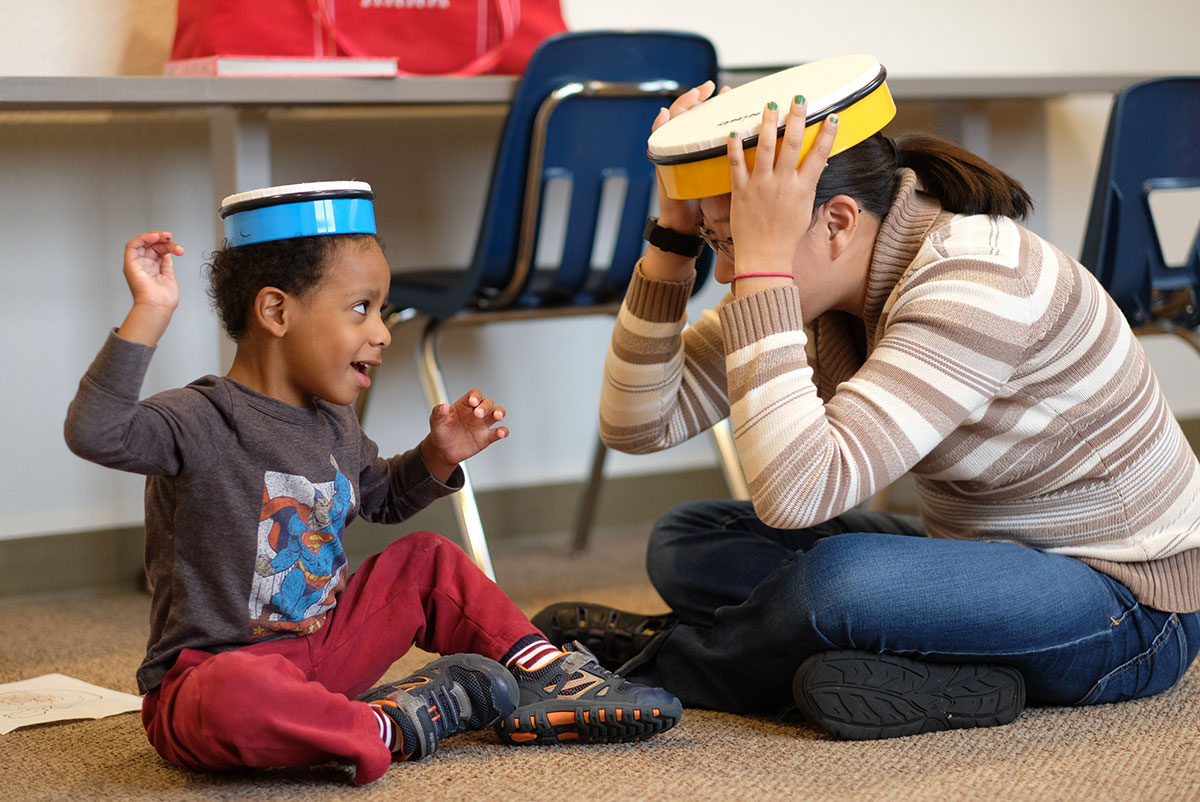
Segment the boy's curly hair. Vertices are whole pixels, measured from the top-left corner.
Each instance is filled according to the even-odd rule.
[[[271,286],[293,295],[302,296],[319,284],[324,276],[327,261],[337,248],[352,243],[364,246],[369,242],[382,243],[375,234],[339,234],[285,239],[233,247],[227,241],[215,252],[206,267],[209,282],[208,293],[225,332],[236,341],[245,333],[252,305],[259,291],[264,287]]]

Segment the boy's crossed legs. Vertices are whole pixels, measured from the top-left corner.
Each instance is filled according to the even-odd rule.
[[[623,741],[644,738],[673,727],[682,712],[678,701],[666,691],[627,683],[599,666],[586,650],[553,648],[507,597],[456,545],[433,533],[413,533],[365,561],[348,582],[322,628],[308,636],[263,642],[216,655],[185,649],[159,688],[146,695],[142,718],[152,745],[170,762],[207,772],[239,767],[296,766],[346,759],[357,765],[356,782],[365,783],[382,776],[393,758],[418,758],[433,753],[438,737],[487,726],[503,715],[496,729],[510,743]],[[366,691],[410,646],[449,655],[400,682]],[[436,718],[418,711],[437,704]]]

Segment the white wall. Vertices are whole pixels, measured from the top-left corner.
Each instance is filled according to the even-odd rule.
[[[612,26],[613,21],[639,28],[681,28],[708,35],[718,46],[723,65],[732,67],[796,63],[854,52],[872,53],[895,75],[942,76],[948,67],[959,75],[1109,74],[1131,72],[1194,71],[1197,67],[1196,44],[1200,21],[1194,0],[1145,0],[1136,4],[1123,0],[1007,0],[997,3],[962,2],[958,0],[859,0],[855,2],[797,2],[793,0],[652,0],[568,0],[563,4],[573,25],[584,28]]]
[[[958,0],[859,0],[853,3],[819,3],[785,0],[561,0],[565,19],[571,28],[655,28],[691,30],[708,36],[717,44],[722,63],[729,67],[791,64],[851,52],[872,52],[896,75],[943,75],[948,66],[960,75],[1092,74],[1186,72],[1196,70],[1200,18],[1193,0],[1053,0],[1007,0],[1003,3],[963,3]],[[0,73],[14,75],[156,74],[170,45],[177,0],[107,0],[98,3],[75,0],[0,0]]]
[[[165,118],[105,122],[102,115],[82,115],[45,122],[45,116],[17,121],[0,114],[0,273],[4,279],[0,302],[0,325],[5,345],[0,351],[0,373],[4,378],[0,477],[11,501],[0,530],[6,536],[78,528],[95,528],[135,520],[141,497],[140,481],[81,462],[67,451],[61,436],[67,402],[109,327],[119,324],[130,301],[120,272],[122,245],[130,236],[161,223],[187,244],[211,240],[210,184],[206,168],[208,148],[205,128]],[[148,386],[156,390],[185,382],[214,366],[218,347],[197,271],[188,268],[180,271],[181,290],[189,298],[153,366]]]
[[[218,331],[207,304],[200,267],[215,240],[205,118],[196,113],[80,114],[0,112],[0,268],[5,290],[0,296],[0,374],[3,378],[0,480],[10,499],[0,538],[131,524],[141,519],[141,480],[84,463],[68,453],[60,436],[63,414],[79,378],[110,327],[120,322],[129,299],[120,272],[121,246],[128,237],[150,227],[168,227],[190,250],[179,266],[184,302],[156,357],[146,390],[152,392],[222,369]],[[566,18],[573,27],[689,27],[713,37],[726,66],[790,63],[852,50],[876,53],[894,75],[1066,72],[1200,72],[1193,4],[1160,0],[1139,5],[1139,14],[1121,18],[1117,2],[1007,3],[998,18],[993,7],[915,0],[899,15],[893,3],[862,2],[852,8],[783,2],[645,2],[565,0]],[[272,174],[277,181],[354,177],[373,182],[389,257],[398,265],[453,263],[468,258],[501,111],[469,110],[449,120],[409,111],[322,116],[285,114],[272,122]],[[595,432],[596,399],[609,322],[576,320],[517,324],[448,334],[444,354],[452,393],[480,384],[509,408],[514,437],[473,460],[474,479],[484,489],[582,478]],[[156,74],[169,51],[175,0],[44,0],[32,10],[27,0],[0,0],[0,75]],[[997,103],[988,113],[997,134],[993,157],[1020,178],[1044,163],[1024,158],[1025,140],[1007,135],[1028,115],[1045,115],[1048,175],[1027,176],[1047,185],[1036,227],[1071,251],[1078,249],[1108,102],[1106,94],[1054,100],[1045,107]],[[366,426],[386,452],[407,448],[423,436],[427,411],[411,366],[412,332],[400,331],[378,380]],[[647,458],[615,455],[613,473],[638,474],[714,463],[707,440]],[[921,128],[937,117],[928,107],[903,108],[897,124]],[[1175,391],[1186,400],[1200,396],[1186,387]],[[713,302],[720,291],[713,286],[700,301]]]

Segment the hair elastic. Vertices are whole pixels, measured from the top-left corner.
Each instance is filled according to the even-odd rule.
[[[225,234],[228,245],[234,247],[285,239],[337,234],[376,234],[376,226],[373,208],[374,193],[368,183],[356,181],[328,181],[276,186],[230,195],[223,200],[219,215],[224,221]]]
[[[735,281],[739,279],[752,278],[788,278],[794,280],[795,276],[791,273],[777,272],[753,272],[749,273],[735,274],[730,281]]]
[[[889,144],[894,158],[895,163],[899,166],[900,158],[899,148],[895,140],[889,137],[884,137],[885,141]]]

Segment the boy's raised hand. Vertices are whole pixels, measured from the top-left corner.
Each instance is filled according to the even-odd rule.
[[[173,257],[184,255],[184,248],[174,241],[170,232],[152,231],[136,236],[125,245],[123,272],[133,297],[133,306],[117,333],[126,340],[154,346],[164,332],[179,301],[179,290],[173,270]]]
[[[173,256],[183,255],[184,248],[174,241],[170,232],[155,231],[145,233],[133,238],[126,244],[124,260],[124,273],[135,303],[168,308],[173,311],[178,304],[179,292],[173,269]]]
[[[442,404],[433,408],[430,418],[430,435],[423,440],[420,446],[421,453],[431,473],[442,482],[447,481],[459,463],[478,453],[495,441],[506,438],[510,432],[506,426],[494,426],[505,418],[504,407],[497,406],[478,389],[473,389],[452,404]]]

